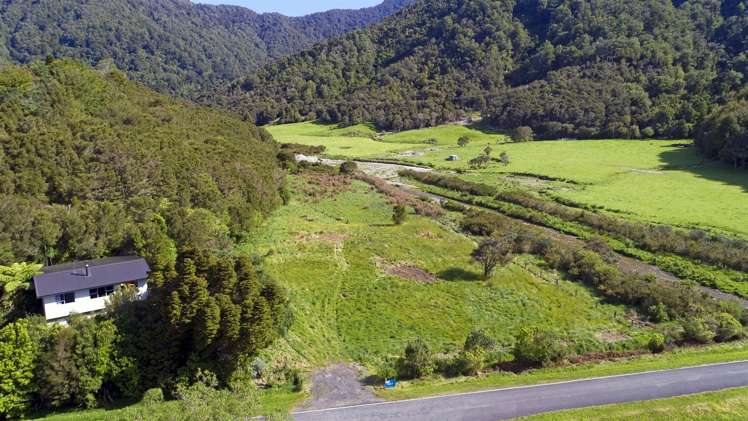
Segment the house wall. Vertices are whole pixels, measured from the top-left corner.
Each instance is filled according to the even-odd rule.
[[[75,296],[75,302],[64,304],[57,304],[56,299],[56,294],[42,297],[42,301],[46,319],[51,320],[64,319],[73,314],[82,314],[100,311],[105,309],[109,297],[90,298],[89,288],[84,290],[79,290],[74,292]],[[147,280],[138,280],[138,291],[140,299],[147,297]]]

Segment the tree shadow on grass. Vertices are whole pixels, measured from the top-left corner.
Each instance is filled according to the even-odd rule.
[[[666,171],[683,171],[690,172],[701,178],[719,182],[728,185],[739,186],[743,192],[748,192],[748,171],[736,169],[729,165],[718,161],[710,160],[699,154],[698,149],[694,146],[687,147],[681,142],[674,142],[665,146],[669,149],[659,154],[659,156],[664,165],[662,169]]]
[[[486,122],[481,120],[481,121],[471,123],[466,126],[467,128],[481,132],[487,135],[505,135],[509,136],[511,133],[511,131],[498,128],[495,127]]]
[[[479,274],[460,268],[455,267],[442,271],[437,274],[438,278],[448,281],[478,281],[483,279]]]

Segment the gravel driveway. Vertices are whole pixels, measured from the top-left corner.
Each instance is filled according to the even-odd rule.
[[[361,382],[362,370],[354,366],[343,364],[336,364],[322,369],[313,374],[312,379],[311,398],[296,410],[304,411],[339,407],[379,402],[383,401],[375,396],[370,386],[366,386]]]

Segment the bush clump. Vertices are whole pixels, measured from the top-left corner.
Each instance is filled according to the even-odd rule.
[[[555,332],[548,330],[543,330],[536,328],[522,328],[516,338],[513,352],[516,360],[528,364],[546,366],[560,361],[566,357],[568,351],[566,346],[560,337]]]
[[[164,394],[162,388],[152,388],[147,390],[146,390],[141,401],[143,403],[147,405],[158,403],[164,401]]]
[[[660,353],[664,351],[666,346],[665,336],[660,333],[655,333],[649,340],[647,345],[650,352],[655,353]]]
[[[681,322],[684,330],[683,335],[684,340],[703,344],[711,342],[715,337],[716,335],[714,331],[704,319],[700,318],[692,318]]]
[[[431,351],[425,343],[420,339],[412,342],[407,345],[403,356],[396,361],[396,370],[399,378],[404,379],[415,379],[429,376],[435,371],[435,363],[433,355]]]
[[[350,175],[355,174],[358,170],[358,164],[354,161],[344,161],[340,166],[340,172],[341,174]]]
[[[720,342],[728,341],[742,337],[743,327],[739,321],[734,318],[730,313],[721,313],[716,316],[716,334],[715,339]]]

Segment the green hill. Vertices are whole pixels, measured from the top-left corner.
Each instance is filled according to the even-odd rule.
[[[275,142],[265,131],[225,114],[163,96],[126,79],[120,71],[101,68],[94,70],[72,61],[54,61],[49,64],[39,63],[26,67],[6,66],[0,70],[0,264],[18,261],[63,261],[74,258],[96,258],[110,254],[136,251],[143,254],[165,253],[176,244],[188,242],[219,248],[242,236],[254,221],[280,203],[279,193],[284,178],[277,167]]]
[[[278,119],[285,122],[313,119],[350,124],[372,121],[381,128],[398,130],[421,127],[463,118],[476,110],[488,121],[503,128],[530,126],[545,137],[682,137],[691,135],[694,123],[709,112],[711,105],[725,100],[748,80],[748,58],[745,52],[745,33],[748,22],[745,1],[685,1],[649,0],[630,2],[607,0],[521,0],[513,1],[481,0],[452,1],[440,0],[419,2],[375,26],[321,44],[261,69],[227,91],[227,105],[262,124]]]
[[[295,18],[274,14],[258,14],[242,7],[198,5],[186,0],[110,0],[106,1],[46,0],[35,1],[11,0],[0,3],[0,64],[4,58],[17,63],[25,63],[51,55],[58,58],[75,58],[93,65],[108,57],[134,78],[162,92],[194,97],[221,84],[235,79],[272,60],[309,47],[315,43],[376,22],[400,9],[412,0],[388,0],[379,6],[358,10],[336,10]]]

